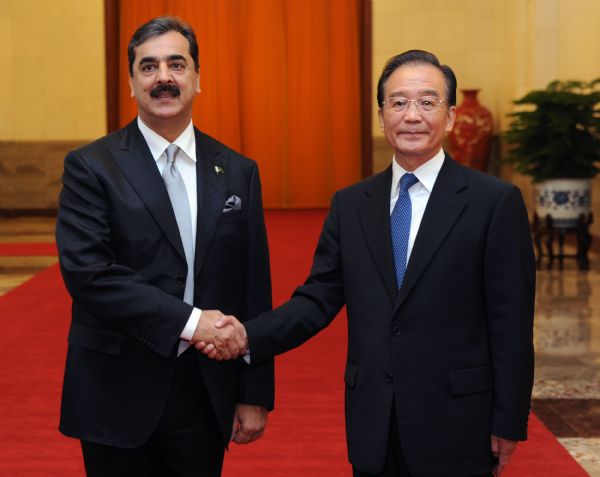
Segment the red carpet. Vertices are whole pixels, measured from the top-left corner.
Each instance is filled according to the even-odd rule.
[[[78,441],[62,437],[57,431],[60,391],[66,348],[66,338],[69,319],[69,301],[62,284],[57,266],[52,266],[0,299],[0,390],[0,476],[54,476],[67,477],[83,475]],[[346,458],[343,417],[343,368],[346,348],[345,318],[340,315],[328,329],[300,348],[277,359],[277,388],[276,411],[271,413],[266,434],[262,440],[249,446],[233,446],[225,461],[224,477],[324,477],[339,476],[350,477],[351,473]],[[267,218],[271,251],[275,304],[281,303],[307,274],[320,227],[324,216],[323,212],[277,212],[268,212]],[[502,476],[509,477],[582,477],[587,475],[573,460],[540,422],[534,416],[530,423],[530,441],[520,446],[511,468]]]
[[[0,256],[50,256],[58,254],[55,244],[51,243],[0,243]]]
[[[69,321],[70,304],[59,273],[58,266],[52,266],[17,288],[0,298],[0,364],[0,476],[14,477],[47,476],[82,476],[83,472],[78,442],[63,437],[57,432],[60,395],[66,350],[66,339]]]

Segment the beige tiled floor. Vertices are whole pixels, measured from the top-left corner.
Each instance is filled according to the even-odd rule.
[[[565,261],[565,270],[539,270],[538,275],[534,336],[536,351],[536,373],[533,395],[533,408],[536,413],[591,476],[600,477],[600,257],[591,255],[591,270],[587,272],[579,271],[573,260]]]
[[[55,218],[39,217],[33,217],[29,218],[0,218],[0,243],[15,242],[25,242],[29,243],[36,242],[45,242],[50,243],[54,241]]]
[[[593,477],[600,477],[600,424],[596,427],[595,422],[600,423],[600,256],[591,256],[592,266],[589,272],[577,271],[574,261],[566,260],[564,271],[552,270],[539,270],[538,277],[535,324],[536,374],[533,396],[535,412],[555,434],[566,448]],[[17,219],[0,219],[0,243],[13,242],[54,242],[54,218],[21,218]],[[0,257],[0,296],[18,285],[42,269],[56,262],[56,256]]]
[[[20,218],[18,219],[0,219],[0,243],[50,243],[54,242],[54,230],[55,218]],[[57,256],[0,256],[0,296],[27,280],[41,270],[57,262]]]
[[[600,438],[559,438],[559,440],[563,446],[567,449],[590,475],[595,477],[600,475]]]

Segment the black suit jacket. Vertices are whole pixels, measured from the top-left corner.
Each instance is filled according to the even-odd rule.
[[[179,338],[193,308],[182,301],[187,265],[175,218],[165,186],[145,141],[134,120],[127,127],[66,155],[56,234],[62,275],[73,302],[61,413],[60,429],[64,434],[90,441],[120,447],[134,447],[143,444],[155,429],[166,401],[173,372]],[[197,160],[198,213],[195,264],[194,305],[202,309],[219,309],[246,322],[272,307],[268,249],[262,207],[260,181],[256,164],[195,129]],[[235,403],[242,402],[272,408],[274,398],[273,361],[249,368],[238,361],[213,362],[198,353],[200,367],[225,443],[230,436]],[[226,201],[232,194],[241,198],[241,209],[223,213]]]
[[[395,399],[399,433],[405,460],[414,476],[476,475],[491,469],[490,434],[516,440],[525,439],[533,372],[532,324],[534,303],[535,267],[527,216],[519,190],[511,184],[462,166],[446,156],[425,210],[400,292],[396,290],[390,228],[391,169],[337,192],[325,222],[308,279],[285,305],[246,324],[253,362],[297,346],[326,326],[345,303],[347,307],[349,344],[345,374],[347,439],[350,462],[363,472],[379,473],[384,463],[392,403]]]

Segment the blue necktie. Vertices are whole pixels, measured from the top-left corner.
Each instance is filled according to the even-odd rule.
[[[390,218],[391,226],[392,243],[397,283],[397,287],[400,288],[402,284],[407,264],[407,255],[412,213],[412,206],[408,189],[419,181],[414,174],[409,173],[405,173],[401,178],[399,185],[399,195]]]

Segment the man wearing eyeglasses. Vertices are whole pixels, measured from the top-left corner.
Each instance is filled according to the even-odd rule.
[[[452,129],[456,112],[456,79],[453,71],[428,52],[412,50],[389,59],[378,82],[379,121],[386,138],[395,152],[389,169],[335,194],[317,248],[310,276],[285,305],[245,324],[252,361],[256,363],[301,344],[329,324],[345,303],[348,316],[348,350],[345,374],[348,453],[355,477],[466,477],[500,475],[519,441],[526,437],[533,372],[532,332],[535,282],[535,264],[526,211],[520,192],[515,186],[458,164],[441,148],[446,134]],[[212,357],[220,351],[211,344],[196,344]]]

